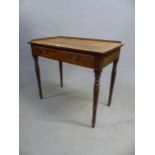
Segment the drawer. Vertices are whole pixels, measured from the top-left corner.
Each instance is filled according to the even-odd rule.
[[[33,55],[36,55],[45,57],[54,59],[58,59],[58,51],[54,49],[45,48],[45,47],[34,46],[33,49]]]
[[[62,61],[67,62],[72,64],[76,64],[82,66],[90,67],[90,68],[94,67],[95,57],[91,55],[82,54],[80,53],[76,53],[65,51],[59,51],[59,59]]]

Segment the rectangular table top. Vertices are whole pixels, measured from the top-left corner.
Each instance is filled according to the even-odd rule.
[[[95,53],[104,54],[115,49],[119,48],[123,45],[120,41],[106,40],[97,39],[83,38],[72,37],[60,36],[57,36],[53,37],[43,38],[37,39],[33,39],[28,43],[33,44],[41,45],[63,49],[68,49],[84,51],[91,52]]]

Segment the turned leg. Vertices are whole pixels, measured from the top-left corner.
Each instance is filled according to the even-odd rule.
[[[60,84],[62,88],[63,86],[63,66],[62,61],[59,61],[59,65],[60,77]]]
[[[110,88],[109,93],[108,106],[112,105],[111,104],[112,97],[114,85],[115,82],[116,72],[118,60],[115,60],[113,63],[113,67],[112,71],[111,76]]]
[[[94,90],[93,107],[93,113],[92,124],[92,128],[96,127],[95,126],[96,120],[97,107],[98,101],[99,91],[100,83],[99,85],[100,81],[100,77],[102,70],[94,70],[95,74]]]
[[[41,85],[40,72],[38,60],[38,56],[33,56],[34,60],[35,68],[36,74],[38,85],[39,91],[40,99],[43,99],[42,90]]]

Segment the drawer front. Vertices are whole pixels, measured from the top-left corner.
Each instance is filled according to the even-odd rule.
[[[76,64],[82,66],[93,68],[95,63],[95,57],[92,55],[88,55],[79,53],[75,53],[67,51],[60,50],[54,49],[43,47],[37,46],[33,46],[32,49],[32,53],[35,57],[35,55],[40,56],[41,56],[53,59],[59,60],[73,64]]]
[[[45,57],[54,59],[58,59],[58,51],[54,49],[45,48],[45,47],[34,46],[33,49],[33,55],[36,55]]]
[[[59,59],[66,62],[73,64],[76,64],[82,66],[90,67],[90,68],[94,67],[94,64],[95,60],[94,56],[90,55],[83,54],[70,52],[66,51],[60,51],[59,54]]]

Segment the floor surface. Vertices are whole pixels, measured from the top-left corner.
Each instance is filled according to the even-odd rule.
[[[60,88],[58,81],[52,80],[55,82],[46,82],[49,80],[42,80],[44,99],[42,100],[39,99],[37,84],[35,80],[35,74],[31,80],[32,83],[23,82],[20,86],[20,155],[134,155],[134,95],[133,88],[128,86],[122,86],[119,82],[115,85],[113,98],[111,107],[107,107],[107,91],[103,91],[108,89],[108,84],[103,82],[101,78],[101,88],[99,101],[97,115],[97,121],[95,130],[91,128],[92,110],[93,79],[93,73],[91,78],[78,77],[75,75],[69,79],[64,79],[64,87]]]

